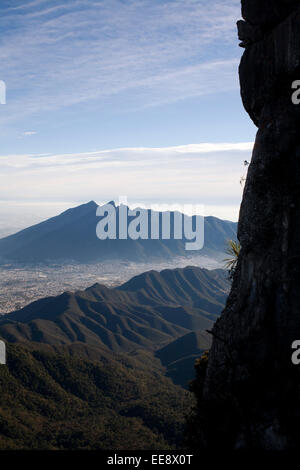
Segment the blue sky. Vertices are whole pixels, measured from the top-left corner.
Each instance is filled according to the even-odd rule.
[[[7,87],[7,105],[0,105],[0,206],[35,205],[42,217],[42,207],[52,207],[48,215],[59,208],[93,199],[101,202],[125,193],[133,200],[170,202],[192,202],[206,205],[209,213],[236,220],[241,193],[238,176],[244,174],[243,161],[250,158],[255,128],[241,106],[237,71],[242,50],[238,46],[235,22],[240,18],[240,0],[50,0],[3,0],[0,7],[1,38],[0,42],[1,76]],[[225,163],[228,180],[220,181]],[[206,152],[202,144],[219,144]],[[82,180],[74,178],[75,171],[82,176]],[[165,166],[160,177],[160,160]],[[162,174],[166,179],[169,167],[168,182],[164,184]],[[177,182],[180,174],[184,175],[182,182]],[[171,162],[166,163],[166,154]]]

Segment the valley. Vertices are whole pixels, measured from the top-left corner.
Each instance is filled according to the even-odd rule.
[[[190,264],[203,268],[212,269],[222,268],[224,263],[208,256],[198,254],[190,258],[178,256],[172,259],[161,261],[146,262],[120,261],[114,260],[95,263],[66,263],[62,264],[54,263],[34,265],[12,263],[8,264],[0,264],[0,315],[5,314],[25,306],[29,303],[44,297],[60,294],[67,290],[84,289],[97,282],[110,286],[114,286],[119,285],[136,275],[140,274],[151,269],[156,270],[182,268]]]
[[[186,420],[194,404],[188,385],[194,377],[194,361],[210,348],[212,339],[209,333],[224,307],[230,287],[228,273],[224,268],[226,241],[236,236],[236,224],[212,217],[204,218],[205,247],[197,252],[184,251],[184,240],[99,240],[96,236],[96,204],[92,201],[0,240],[0,337],[7,345],[7,365],[0,368],[0,449],[95,449],[178,449],[182,443]]]
[[[0,368],[0,449],[79,450],[131,449],[168,450],[177,449],[181,447],[187,417],[192,411],[194,400],[188,389],[190,380],[194,378],[194,362],[211,344],[211,336],[204,330],[211,328],[223,308],[230,285],[227,272],[220,269],[208,270],[193,266],[182,268],[143,272],[114,287],[96,283],[85,289],[65,292],[59,295],[45,297],[0,317],[0,337],[7,344],[7,365]]]
[[[210,329],[223,308],[229,288],[228,273],[222,270],[208,270],[195,267],[187,267],[182,269],[156,271],[152,270],[136,276],[119,286],[113,288],[97,283],[84,290],[68,291],[60,295],[44,298],[29,304],[23,308],[2,316],[0,320],[0,336],[7,341],[12,342],[34,341],[52,345],[60,345],[78,342],[104,348],[114,352],[131,352],[141,347],[148,350],[155,350],[192,331]]]

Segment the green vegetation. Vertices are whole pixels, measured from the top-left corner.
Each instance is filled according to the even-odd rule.
[[[0,366],[0,449],[173,449],[180,441],[187,411],[191,398],[188,393],[163,376],[157,364],[150,367],[150,360],[145,357],[146,367],[139,358],[124,357],[117,360],[107,357],[102,357],[97,361],[93,361],[66,354],[66,349],[61,353],[36,349],[36,345],[8,345],[8,366]]]
[[[227,258],[223,261],[226,263],[225,266],[229,271],[231,276],[232,276],[236,268],[241,248],[241,246],[239,242],[234,240],[228,240],[228,246],[226,250],[226,253],[231,256],[229,257],[231,258]]]
[[[186,387],[193,374],[193,362],[202,352],[210,347],[210,338],[203,330],[211,327],[223,308],[229,286],[225,270],[208,270],[192,267],[183,269],[165,270],[160,273],[153,271],[137,276],[118,288],[109,288],[96,284],[84,291],[68,292],[56,297],[41,299],[0,319],[0,338],[6,341],[8,365],[0,367],[0,449],[30,449],[171,450],[181,445],[184,427],[194,401],[193,394],[174,384]]]

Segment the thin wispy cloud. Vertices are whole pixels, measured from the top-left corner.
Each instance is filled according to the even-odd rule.
[[[144,202],[183,203],[203,204],[208,207],[214,207],[214,213],[223,214],[224,218],[236,218],[242,192],[240,179],[244,171],[243,162],[250,159],[253,143],[249,142],[243,143],[206,143],[164,148],[125,148],[73,154],[15,155],[4,155],[0,157],[0,177],[3,182],[0,189],[0,201],[85,201],[92,199],[102,202],[117,198],[121,195],[127,195],[131,200]]]
[[[1,79],[7,84],[7,104],[0,107],[0,130],[3,148],[0,158],[0,200],[5,204],[69,204],[93,199],[104,202],[125,194],[132,200],[144,202],[197,203],[206,205],[211,213],[228,218],[236,218],[241,195],[240,179],[244,171],[243,161],[250,158],[252,133],[238,134],[242,126],[236,103],[239,99],[238,68],[241,53],[238,44],[235,22],[240,17],[240,0],[15,0],[0,4],[0,25],[2,33],[0,40]],[[227,122],[223,125],[214,115],[222,110],[218,99],[223,96]],[[181,142],[200,141],[209,143],[175,146]],[[83,150],[105,148],[109,150],[83,152]],[[231,113],[235,121],[230,126]]]
[[[240,54],[237,47],[235,56],[232,55],[232,45],[235,38],[235,20],[239,15],[239,0],[216,0],[212,1],[176,0],[171,1],[135,0],[125,2],[121,0],[97,1],[59,1],[22,2],[14,8],[1,8],[0,26],[8,32],[3,35],[0,43],[1,79],[6,80],[8,91],[8,102],[5,112],[0,118],[1,124],[31,114],[37,114],[85,103],[99,107],[101,100],[116,95],[131,108],[155,106],[202,95],[237,89],[237,67]]]
[[[22,136],[26,137],[30,137],[35,135],[38,133],[35,131],[24,131],[22,134]]]

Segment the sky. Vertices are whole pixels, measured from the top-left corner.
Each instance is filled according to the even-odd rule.
[[[0,56],[1,64],[0,79],[6,83],[6,105],[0,105],[0,229],[18,227],[55,214],[69,207],[91,200],[101,203],[126,195],[132,203],[189,203],[205,206],[205,214],[227,219],[237,220],[242,191],[240,179],[245,173],[244,160],[250,160],[256,129],[242,107],[238,78],[238,65],[243,51],[238,45],[236,22],[240,17],[240,0],[26,0],[2,0],[0,8]]]

